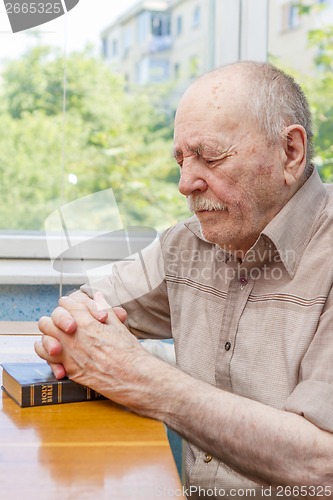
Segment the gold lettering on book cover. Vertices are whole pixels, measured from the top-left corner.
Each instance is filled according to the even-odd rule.
[[[44,385],[43,383],[42,388],[42,393],[41,391],[42,399],[42,404],[45,404],[52,403],[53,389],[52,385]]]

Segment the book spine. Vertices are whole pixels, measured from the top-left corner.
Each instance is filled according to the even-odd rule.
[[[86,401],[100,399],[104,399],[103,396],[87,387],[67,379],[63,381],[59,380],[59,381],[49,383],[33,384],[22,387],[22,407],[51,405],[62,403]]]

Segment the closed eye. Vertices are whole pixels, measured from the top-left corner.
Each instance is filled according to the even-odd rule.
[[[226,151],[219,155],[215,157],[212,157],[204,158],[205,162],[209,165],[219,164],[224,160],[238,153],[234,150],[232,151]]]
[[[171,158],[172,158],[176,161],[180,168],[182,165],[183,161],[183,157],[182,153],[176,150],[172,150],[170,153]]]

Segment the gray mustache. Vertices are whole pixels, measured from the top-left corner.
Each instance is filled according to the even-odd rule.
[[[187,199],[187,203],[190,211],[195,212],[204,210],[213,211],[218,211],[225,210],[227,206],[220,202],[211,200],[202,196],[198,195],[196,196],[190,195]]]

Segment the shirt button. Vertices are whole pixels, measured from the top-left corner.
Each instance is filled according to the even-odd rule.
[[[225,343],[225,350],[228,351],[229,351],[231,347],[231,343],[229,341]]]
[[[240,279],[241,288],[242,287],[243,287],[247,285],[248,283],[248,281],[246,277],[244,276],[243,275]]]
[[[206,453],[205,452],[204,461],[206,463],[207,463],[211,462],[212,458],[213,458],[210,454]]]

